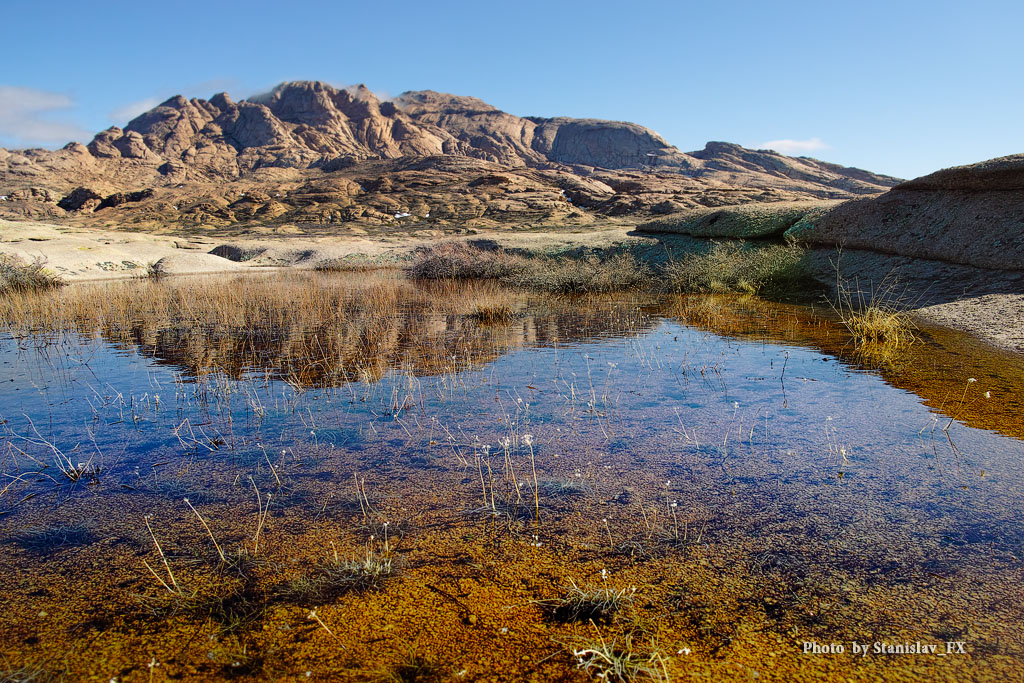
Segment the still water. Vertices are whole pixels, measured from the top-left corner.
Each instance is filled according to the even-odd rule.
[[[923,328],[918,344],[899,353],[854,348],[826,306],[780,304],[749,297],[549,297],[472,283],[413,283],[388,273],[197,278],[88,285],[3,302],[0,347],[0,674],[27,680],[553,680],[800,679],[981,680],[1019,676],[1024,667],[1024,471],[1024,363],[959,334]],[[482,312],[499,305],[515,312],[507,321],[484,325]]]

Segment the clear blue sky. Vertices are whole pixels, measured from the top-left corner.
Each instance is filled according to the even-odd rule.
[[[3,68],[0,72],[0,146],[58,145],[71,139],[88,140],[97,130],[126,123],[131,113],[175,94],[206,97],[225,89],[238,99],[286,80],[322,80],[341,85],[363,83],[383,96],[424,88],[475,96],[516,115],[591,117],[632,121],[650,127],[684,151],[702,148],[707,140],[725,140],[756,148],[769,141],[781,150],[910,178],[941,168],[1024,151],[1024,3],[1019,1],[799,1],[635,2],[533,2],[262,2],[49,2],[3,0]]]

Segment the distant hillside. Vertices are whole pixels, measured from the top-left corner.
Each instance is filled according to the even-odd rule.
[[[223,92],[207,100],[174,97],[131,121],[124,129],[113,127],[100,133],[87,145],[71,143],[59,150],[0,151],[0,216],[30,218],[37,217],[115,220],[144,225],[164,223],[221,225],[266,221],[309,223],[365,222],[383,224],[407,218],[438,221],[528,222],[587,221],[597,216],[656,215],[692,207],[807,199],[841,199],[880,194],[899,180],[815,160],[714,142],[699,152],[683,153],[652,131],[636,124],[588,119],[517,117],[473,98],[426,91],[408,92],[383,102],[363,86],[342,90],[317,81],[282,84],[269,93],[236,102]]]

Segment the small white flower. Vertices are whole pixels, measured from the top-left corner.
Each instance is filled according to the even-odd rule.
[[[524,435],[523,436],[524,443],[528,446],[532,446],[532,435],[528,434]]]
[[[984,395],[985,398],[987,399],[991,398],[991,393],[990,391],[986,391]]]
[[[968,378],[967,382],[969,383],[973,383],[977,381],[976,378],[970,377],[972,378]]]

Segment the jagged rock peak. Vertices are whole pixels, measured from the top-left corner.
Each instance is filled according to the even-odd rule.
[[[263,94],[236,101],[223,91],[206,100],[175,95],[121,127],[99,132],[87,147],[72,147],[50,152],[11,154],[0,150],[0,179],[14,179],[13,188],[58,177],[63,192],[88,183],[106,193],[135,190],[145,185],[174,185],[187,182],[220,183],[266,176],[271,168],[310,173],[335,173],[378,161],[432,159],[431,168],[442,174],[440,159],[455,159],[458,173],[468,172],[467,159],[504,168],[564,173],[585,179],[607,171],[617,174],[614,181],[636,195],[648,191],[635,178],[669,174],[682,193],[705,184],[808,193],[814,197],[835,198],[878,193],[894,184],[894,179],[804,158],[795,158],[764,150],[749,150],[730,143],[711,142],[701,151],[686,155],[654,131],[634,123],[561,117],[523,117],[508,113],[476,98],[427,90],[411,91],[383,101],[363,84],[343,87],[319,81],[288,81]]]
[[[405,91],[394,100],[398,108],[412,115],[431,113],[458,113],[467,114],[475,112],[484,113],[503,113],[498,109],[477,98],[437,92],[432,90],[424,90],[420,91]]]

